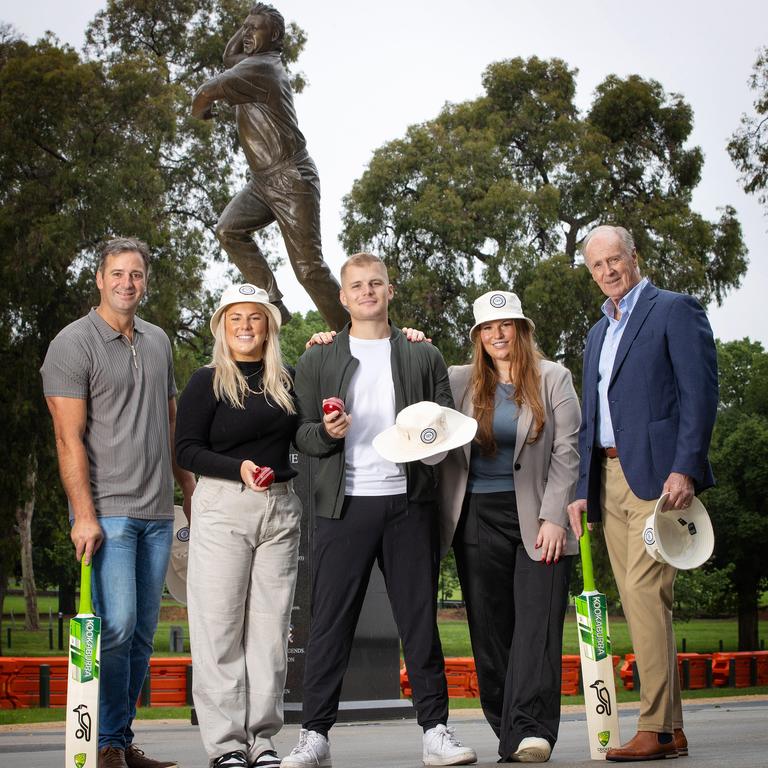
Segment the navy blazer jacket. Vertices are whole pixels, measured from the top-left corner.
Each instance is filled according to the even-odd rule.
[[[697,494],[715,483],[707,456],[718,405],[717,357],[712,331],[704,309],[693,297],[659,289],[650,282],[640,293],[618,347],[608,391],[609,405],[617,450],[627,482],[635,495],[646,500],[658,498],[670,471],[691,476]],[[596,449],[599,359],[609,320],[603,316],[590,330],[585,347],[582,398],[582,423],[579,436],[580,466],[576,498],[587,498],[588,520],[595,523],[601,519],[600,494],[601,455]]]

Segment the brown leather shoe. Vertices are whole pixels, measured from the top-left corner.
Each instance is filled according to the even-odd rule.
[[[98,758],[98,768],[127,768],[125,757],[125,751],[121,748],[113,746],[107,746],[99,749]]]
[[[674,731],[674,743],[679,757],[688,756],[688,744],[686,736],[681,728],[676,728]]]
[[[610,749],[606,754],[606,760],[621,762],[642,761],[669,758],[677,758],[678,754],[673,738],[667,743],[660,743],[658,733],[647,731],[638,731],[630,741],[620,747]]]
[[[159,761],[146,756],[144,752],[135,744],[131,744],[125,751],[125,762],[128,768],[177,768],[177,761]]]

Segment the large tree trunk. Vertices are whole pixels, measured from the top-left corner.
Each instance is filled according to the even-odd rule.
[[[759,619],[758,608],[758,594],[756,588],[746,589],[742,585],[738,597],[738,651],[754,651],[759,649],[758,626]]]
[[[26,501],[16,508],[17,529],[19,533],[22,571],[22,579],[25,602],[25,629],[29,631],[36,631],[40,629],[37,601],[37,592],[35,582],[32,555],[32,520],[34,512],[36,496],[37,462],[36,454],[32,453],[28,459],[25,483],[25,491]]]

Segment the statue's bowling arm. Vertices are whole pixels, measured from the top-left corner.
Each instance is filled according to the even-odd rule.
[[[198,88],[193,97],[192,102],[192,115],[197,118],[202,119],[210,119],[216,115],[211,108],[214,102],[224,96],[218,78],[214,77]]]

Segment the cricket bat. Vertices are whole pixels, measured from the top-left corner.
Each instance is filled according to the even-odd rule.
[[[98,768],[99,678],[101,619],[93,614],[91,598],[91,564],[86,564],[84,554],[81,561],[81,577],[79,611],[70,621],[68,677],[66,713],[66,757],[65,768]]]
[[[606,596],[595,589],[591,551],[590,535],[587,527],[586,514],[583,523],[583,534],[580,540],[580,548],[583,578],[583,592],[575,598],[575,602],[582,677],[590,755],[593,760],[604,760],[608,749],[620,746],[620,738],[612,656],[608,622]]]

